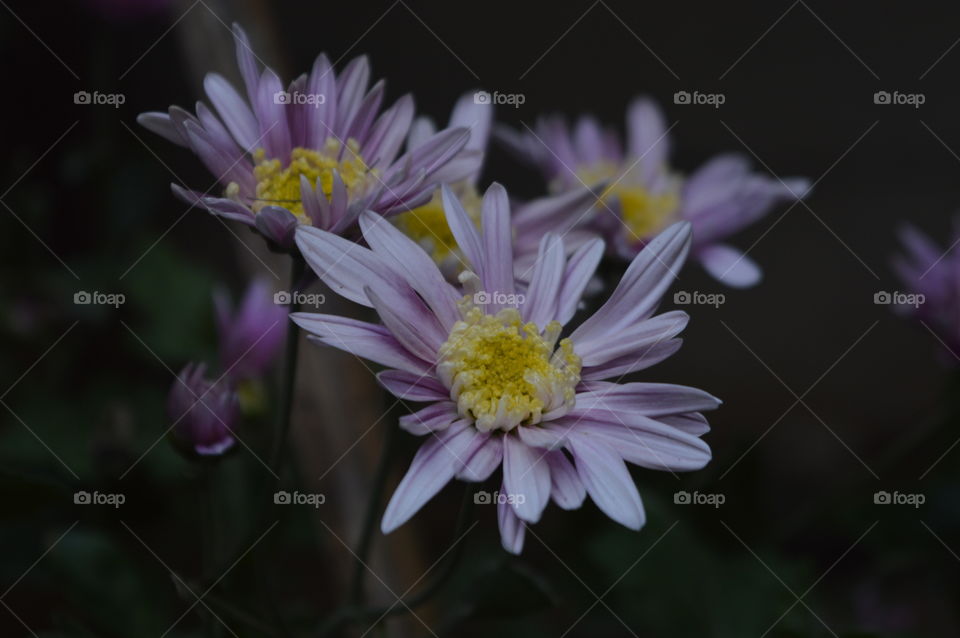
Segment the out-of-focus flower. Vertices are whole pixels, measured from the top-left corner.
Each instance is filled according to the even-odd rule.
[[[615,131],[603,128],[591,117],[581,117],[572,132],[561,117],[540,118],[534,131],[516,132],[506,128],[498,129],[497,134],[508,147],[540,168],[554,189],[562,191],[606,181],[602,204],[592,222],[608,239],[610,249],[628,260],[638,253],[651,238],[671,224],[684,219],[693,225],[692,254],[711,275],[729,286],[746,287],[756,284],[762,276],[759,266],[739,250],[723,242],[730,236],[767,214],[775,204],[804,197],[810,189],[810,181],[804,178],[772,178],[752,171],[748,160],[739,154],[726,154],[715,157],[687,178],[676,172],[668,165],[670,142],[664,115],[652,100],[640,97],[628,107],[626,150]]]
[[[219,352],[221,369],[232,379],[249,379],[263,376],[280,353],[286,336],[288,309],[286,305],[275,303],[275,295],[267,279],[257,278],[249,286],[238,308],[234,309],[226,292],[222,290],[215,292],[214,301],[219,339]]]
[[[895,309],[925,323],[955,353],[960,353],[960,253],[955,244],[943,249],[915,227],[908,225],[901,228],[900,237],[906,252],[893,260],[893,268],[906,286],[905,294],[912,295],[901,303],[888,292],[876,293],[889,296],[879,301],[895,304]],[[960,222],[955,234],[960,241]]]
[[[170,391],[167,408],[168,416],[174,424],[171,433],[176,445],[191,454],[202,456],[218,456],[230,449],[235,442],[233,427],[237,424],[239,415],[239,400],[232,383],[226,378],[213,382],[205,376],[206,368],[205,364],[190,363],[182,370]]]
[[[453,478],[483,482],[502,466],[503,474],[498,513],[503,547],[517,554],[522,548],[526,523],[537,523],[550,498],[566,510],[580,507],[587,493],[609,517],[634,530],[645,524],[645,511],[625,461],[656,470],[697,470],[710,460],[709,446],[699,437],[710,429],[700,411],[716,408],[720,401],[699,389],[669,384],[607,382],[662,361],[678,349],[687,314],[677,311],[654,315],[658,303],[686,256],[690,245],[690,224],[675,224],[656,237],[634,259],[608,301],[566,338],[559,339],[565,324],[570,321],[603,252],[603,240],[593,239],[567,259],[560,236],[548,232],[542,239],[529,286],[522,293],[515,288],[509,204],[505,189],[494,183],[482,199],[481,233],[450,188],[442,189],[447,222],[471,269],[461,274],[462,289],[447,282],[433,260],[417,244],[374,214],[362,214],[360,223],[368,249],[318,229],[304,227],[297,230],[296,240],[307,262],[331,288],[347,298],[377,310],[383,326],[332,315],[297,313],[291,318],[321,342],[388,367],[377,378],[395,397],[430,404],[399,421],[403,428],[426,439],[390,501],[381,524],[386,534],[404,523]]]
[[[581,185],[567,192],[522,203],[514,203],[514,213],[512,217],[516,274],[521,281],[529,280],[541,238],[550,231],[563,235],[566,252],[571,253],[588,241],[596,237],[596,232],[575,226],[586,217],[598,197],[592,190]],[[441,191],[439,186],[429,202],[393,218],[397,226],[426,250],[451,281],[468,266],[444,215]],[[462,96],[455,104],[447,128],[466,127],[471,133],[466,149],[482,155],[486,152],[492,127],[493,107],[489,101],[478,101],[473,91]],[[482,167],[479,163],[474,171],[460,180],[448,185],[478,229],[481,223],[481,198],[477,186]],[[428,117],[420,117],[411,126],[408,145],[418,146],[435,134],[436,127]]]
[[[309,75],[303,74],[284,88],[277,74],[268,67],[260,72],[244,31],[234,25],[238,64],[246,89],[246,99],[222,76],[211,72],[203,84],[216,113],[199,101],[195,116],[174,105],[167,113],[149,112],[137,117],[143,126],[169,140],[193,150],[225,189],[222,196],[211,196],[172,185],[176,195],[219,216],[251,225],[282,249],[293,250],[293,232],[298,225],[310,225],[340,234],[351,232],[361,211],[369,210],[386,216],[427,202],[440,183],[459,180],[474,170],[481,159],[477,153],[462,152],[470,136],[466,129],[448,129],[428,137],[398,158],[414,114],[413,100],[408,94],[380,114],[385,87],[382,80],[367,90],[371,72],[366,57],[354,59],[337,75],[325,55],[318,56]]]

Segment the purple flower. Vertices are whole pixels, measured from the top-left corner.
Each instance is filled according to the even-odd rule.
[[[461,274],[462,289],[448,283],[432,259],[411,239],[373,214],[363,213],[359,222],[368,248],[315,228],[300,227],[295,239],[307,262],[332,289],[347,298],[377,310],[382,326],[333,315],[298,313],[291,318],[321,342],[388,367],[377,377],[387,390],[401,399],[428,404],[400,421],[401,428],[426,438],[388,505],[381,526],[386,534],[404,523],[453,478],[479,483],[502,467],[502,499],[497,501],[503,547],[515,554],[522,549],[526,524],[537,523],[550,498],[563,509],[579,508],[588,494],[609,517],[634,530],[645,524],[644,508],[625,462],[652,469],[679,471],[699,469],[711,459],[708,445],[699,437],[710,429],[700,412],[718,407],[720,401],[699,389],[670,384],[610,382],[664,360],[678,349],[687,314],[677,311],[655,315],[656,307],[686,257],[690,243],[690,224],[678,222],[653,239],[633,260],[611,297],[600,309],[562,340],[560,334],[573,315],[605,249],[602,240],[594,239],[566,258],[562,239],[552,232],[543,236],[529,286],[515,286],[509,203],[506,190],[494,183],[482,199],[481,233],[449,187],[442,194],[448,224],[471,269]]]
[[[385,85],[382,80],[369,89],[370,69],[366,57],[354,59],[337,75],[325,55],[318,56],[309,75],[303,74],[285,87],[270,67],[260,72],[244,31],[234,25],[238,63],[246,90],[246,99],[220,74],[207,74],[203,85],[216,113],[199,101],[195,116],[174,105],[167,113],[151,112],[139,115],[137,122],[170,141],[193,150],[225,189],[220,197],[172,186],[179,197],[222,217],[254,226],[268,239],[285,250],[294,250],[293,235],[297,225],[309,225],[340,234],[351,231],[360,213],[368,209],[386,216],[428,202],[439,183],[458,180],[473,171],[480,160],[479,154],[464,150],[470,134],[464,129],[448,129],[425,138],[398,157],[414,116],[413,100],[408,94],[381,113]]]
[[[249,286],[239,307],[234,310],[225,291],[218,291],[214,296],[214,301],[219,339],[219,352],[221,368],[231,379],[249,379],[262,376],[277,357],[283,345],[287,329],[288,306],[275,304],[275,296],[269,282],[263,278],[257,278]]]
[[[191,454],[202,456],[219,456],[235,444],[233,429],[239,418],[239,400],[232,384],[222,378],[214,382],[205,377],[206,368],[204,364],[191,363],[184,368],[172,386],[168,399],[168,416],[173,422],[172,435],[177,446]]]
[[[908,303],[897,303],[896,309],[924,323],[955,353],[960,353],[960,251],[956,248],[960,239],[960,222],[954,235],[958,238],[950,247],[943,249],[912,225],[905,225],[899,235],[907,253],[894,259],[893,266],[912,298],[908,299]],[[881,300],[888,304],[895,301],[888,293],[877,293],[888,297]]]
[[[591,190],[581,185],[567,192],[537,199],[524,203],[515,203],[511,222],[513,226],[515,264],[517,277],[522,280],[529,279],[541,239],[546,232],[552,231],[564,236],[564,246],[568,255],[598,235],[589,229],[576,227],[588,214],[599,197]],[[397,226],[426,250],[452,281],[466,268],[465,259],[446,220],[439,186],[428,203],[393,217]],[[473,91],[462,96],[455,104],[448,124],[449,128],[467,127],[471,134],[466,149],[483,156],[488,146],[493,118],[493,105],[488,101],[478,101]],[[479,228],[481,223],[481,197],[477,188],[482,166],[478,164],[473,172],[449,186],[475,225]],[[416,119],[411,127],[408,144],[416,146],[435,134],[436,126],[428,117]]]
[[[540,168],[554,189],[562,191],[608,181],[603,193],[603,202],[591,223],[604,233],[613,252],[628,259],[637,254],[651,238],[671,224],[684,219],[693,225],[693,255],[711,275],[729,286],[744,287],[756,284],[761,278],[760,267],[742,252],[723,242],[731,235],[761,218],[777,203],[805,197],[811,187],[806,178],[771,178],[752,171],[747,158],[736,154],[726,154],[715,157],[687,178],[669,167],[670,139],[663,114],[652,100],[639,97],[628,108],[626,149],[615,131],[602,128],[593,117],[580,117],[572,133],[562,117],[540,118],[534,130],[520,133],[503,128],[496,132],[508,147]]]

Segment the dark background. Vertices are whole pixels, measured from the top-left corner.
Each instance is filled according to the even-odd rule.
[[[589,113],[622,128],[625,105],[641,92],[658,98],[673,124],[674,165],[688,172],[719,151],[744,151],[764,173],[810,176],[817,184],[806,204],[779,208],[732,241],[762,265],[766,278],[752,290],[724,290],[691,263],[675,289],[726,294],[725,305],[694,307],[681,353],[641,377],[703,387],[726,402],[711,418],[714,460],[704,471],[681,477],[635,472],[650,520],[640,534],[619,528],[590,505],[573,514],[551,508],[518,561],[500,552],[493,511],[483,511],[459,577],[421,615],[438,634],[565,635],[651,636],[956,636],[959,628],[960,519],[952,365],[956,360],[932,335],[873,302],[875,292],[903,289],[889,268],[900,223],[914,222],[946,247],[960,198],[960,92],[960,16],[955,5],[935,2],[539,3],[203,2],[134,9],[119,3],[4,3],[0,13],[0,45],[5,81],[0,226],[2,328],[0,458],[2,471],[0,635],[159,636],[195,599],[177,590],[167,570],[195,575],[202,557],[194,472],[162,442],[124,476],[166,426],[163,404],[174,370],[215,350],[209,294],[218,281],[238,293],[261,265],[239,244],[256,238],[184,206],[169,193],[171,180],[206,189],[211,179],[194,156],[139,128],[136,114],[202,99],[201,74],[214,69],[236,78],[228,24],[240,19],[260,56],[288,79],[308,69],[315,55],[370,55],[375,76],[388,78],[388,100],[412,91],[420,111],[444,122],[456,97],[474,89],[525,94],[524,106],[498,108],[499,120],[520,127],[545,112]],[[260,572],[243,564],[219,585],[216,594],[271,624],[268,599],[299,629],[329,612],[343,598],[334,567],[350,556],[331,534],[299,515],[286,520]],[[403,540],[380,540],[384,552],[423,555],[421,568],[386,579],[398,596],[449,546],[460,485],[427,506]],[[543,192],[540,177],[494,148],[484,174],[524,198]],[[263,479],[242,452],[222,481],[225,501],[242,502],[247,484]],[[117,511],[74,507],[71,492],[99,487],[127,493],[129,503]],[[128,302],[118,310],[73,305],[76,290],[123,292]],[[673,504],[677,489],[724,494],[727,503],[717,509]],[[721,108],[672,104],[676,90],[723,93]],[[874,505],[877,490],[925,494],[921,508]],[[78,90],[124,94],[122,107],[74,105]],[[874,104],[874,92],[923,93],[922,107]],[[199,605],[169,635],[199,635],[204,621]],[[424,625],[405,619],[390,628],[423,635]],[[400,471],[414,448],[412,437],[402,436]],[[237,635],[264,635],[240,623]]]

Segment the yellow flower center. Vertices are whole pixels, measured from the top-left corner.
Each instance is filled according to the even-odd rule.
[[[338,173],[350,196],[367,184],[369,175],[375,176],[376,171],[369,168],[359,153],[359,144],[354,140],[348,140],[345,150],[336,139],[330,138],[319,151],[296,146],[291,152],[290,160],[285,167],[279,158],[267,158],[264,148],[254,151],[254,176],[257,182],[255,198],[251,206],[256,213],[266,206],[273,205],[284,207],[295,215],[301,223],[310,224],[312,220],[306,215],[301,198],[300,176],[305,176],[312,187],[316,187],[318,179],[320,188],[329,201],[332,195],[334,180],[334,172]],[[230,184],[227,190],[228,196],[238,191],[235,184]]]
[[[459,248],[447,222],[442,202],[440,190],[437,190],[429,202],[421,206],[400,214],[394,218],[397,227],[409,237],[420,244],[431,256],[437,264],[441,264],[451,256],[458,253]],[[481,197],[470,183],[455,184],[455,191],[466,212],[479,229],[481,217]]]
[[[451,397],[457,401],[460,416],[473,418],[479,431],[498,429],[508,431],[521,424],[530,425],[539,423],[545,413],[560,410],[565,413],[575,404],[575,389],[580,380],[581,360],[574,352],[572,342],[566,338],[557,343],[562,326],[555,321],[549,323],[542,333],[534,323],[523,323],[519,312],[514,308],[503,309],[495,315],[485,314],[467,298],[460,304],[464,319],[455,323],[448,339],[440,348],[437,369],[439,376],[451,389]]]
[[[676,216],[680,205],[679,192],[680,179],[672,176],[669,188],[663,192],[654,193],[642,185],[631,183],[624,183],[622,168],[610,162],[601,162],[593,166],[583,168],[577,171],[577,176],[587,184],[594,184],[608,179],[611,183],[600,197],[605,204],[614,198],[619,203],[621,218],[625,225],[625,232],[629,240],[634,242],[650,237],[667,226]]]

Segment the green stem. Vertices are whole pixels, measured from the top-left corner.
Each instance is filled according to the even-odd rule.
[[[275,474],[279,476],[286,446],[286,441],[290,426],[295,392],[295,383],[298,357],[299,329],[292,321],[288,323],[284,359],[285,363],[279,418],[269,465]],[[305,269],[305,262],[301,256],[293,256],[291,266],[290,293],[293,297],[289,312],[293,313],[299,311],[299,303],[297,299],[297,288]]]
[[[383,438],[382,450],[373,482],[372,491],[368,502],[360,538],[355,555],[356,560],[351,588],[350,600],[352,605],[361,605],[364,601],[364,583],[370,551],[382,500],[386,482],[389,472],[395,444],[395,437],[396,427],[391,421]]]
[[[323,624],[319,632],[321,637],[336,635],[338,631],[354,622],[373,619],[378,623],[385,618],[406,614],[427,602],[445,586],[450,577],[454,574],[464,550],[466,543],[460,540],[469,528],[471,506],[473,502],[473,493],[472,486],[468,484],[465,488],[453,542],[457,543],[438,574],[429,585],[413,596],[384,607],[367,607],[355,605],[339,609]]]
[[[218,465],[214,463],[199,468],[204,515],[203,526],[203,569],[205,578],[210,578],[218,562],[217,557],[220,545],[216,494],[216,470]],[[205,634],[210,638],[220,638],[221,634],[219,621],[210,614],[206,614],[204,623],[205,627]]]

